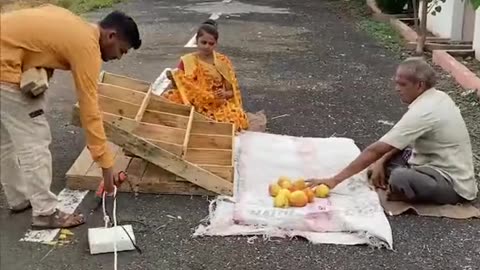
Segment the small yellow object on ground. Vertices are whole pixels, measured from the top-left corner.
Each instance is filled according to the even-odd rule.
[[[316,197],[321,198],[325,198],[329,196],[329,192],[330,190],[328,186],[324,184],[321,184],[316,187],[315,192]]]
[[[65,235],[72,236],[74,235],[74,233],[67,229],[62,229],[60,232],[60,233]]]

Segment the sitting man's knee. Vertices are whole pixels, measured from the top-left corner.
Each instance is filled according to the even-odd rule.
[[[390,175],[389,182],[390,187],[391,186],[401,186],[405,184],[409,179],[409,178],[411,175],[411,169],[405,168],[397,168],[393,170],[392,171]]]

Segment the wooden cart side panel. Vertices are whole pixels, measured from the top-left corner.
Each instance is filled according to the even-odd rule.
[[[116,125],[106,122],[104,125],[107,136],[111,141],[128,151],[170,172],[188,180],[188,181],[201,187],[219,194],[228,195],[232,195],[233,191],[233,184],[230,182],[194,164],[184,160],[178,156],[163,149],[158,147],[142,138],[132,134]]]
[[[200,149],[204,148],[217,149],[232,149],[233,147],[232,142],[232,138],[233,137],[224,135],[202,134],[198,134],[192,133],[190,137],[189,147],[192,148],[196,148]]]

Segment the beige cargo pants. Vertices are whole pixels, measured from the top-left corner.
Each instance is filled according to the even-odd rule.
[[[33,99],[25,96],[11,84],[0,83],[0,99],[1,131],[0,135],[1,143],[0,155],[1,159],[1,183],[10,207],[14,207],[26,201],[30,201],[34,216],[41,216],[54,214],[58,201],[56,195],[51,192],[50,187],[52,179],[52,159],[49,147],[51,140],[50,128],[45,115],[46,107],[46,95]]]

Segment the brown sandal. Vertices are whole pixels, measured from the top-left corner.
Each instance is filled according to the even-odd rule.
[[[37,229],[53,229],[70,228],[75,227],[81,225],[85,223],[85,221],[82,214],[68,214],[61,211],[57,209],[52,215],[46,216],[39,216],[33,217],[32,222],[32,228]]]

